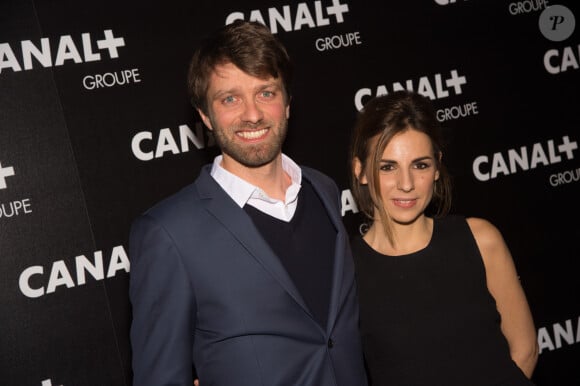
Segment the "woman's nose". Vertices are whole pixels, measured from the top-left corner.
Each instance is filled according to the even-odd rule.
[[[401,170],[399,173],[397,181],[397,189],[398,189],[405,192],[409,192],[413,190],[414,188],[414,184],[413,177],[410,171],[405,170]]]

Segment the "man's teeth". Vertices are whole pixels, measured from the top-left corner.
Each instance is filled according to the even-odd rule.
[[[263,130],[251,131],[241,131],[236,134],[246,139],[253,139],[258,138],[264,135],[267,131],[267,129],[261,129]]]

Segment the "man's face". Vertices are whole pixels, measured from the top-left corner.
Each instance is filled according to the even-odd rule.
[[[289,106],[286,100],[282,82],[279,78],[260,79],[247,74],[231,63],[216,66],[210,78],[207,95],[208,101],[208,116],[199,111],[206,126],[213,131],[217,143],[221,149],[224,158],[222,165],[225,169],[234,172],[240,168],[256,168],[270,163],[280,155],[282,146],[287,130],[287,122],[289,115]]]

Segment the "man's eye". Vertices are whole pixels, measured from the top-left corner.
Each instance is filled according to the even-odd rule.
[[[223,103],[227,104],[232,103],[236,100],[235,99],[233,96],[228,96],[223,99]]]
[[[274,92],[270,91],[263,91],[262,94],[263,97],[268,98],[272,98],[274,96]]]

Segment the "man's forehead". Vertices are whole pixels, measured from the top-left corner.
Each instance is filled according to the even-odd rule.
[[[241,70],[233,65],[229,66],[222,66],[216,67],[209,77],[209,89],[221,88],[225,87],[226,88],[249,87],[253,88],[274,87],[278,87],[282,88],[282,82],[281,78],[275,78],[269,75],[265,77],[262,77],[249,74]]]
[[[247,78],[252,78],[264,82],[274,82],[280,80],[280,77],[276,78],[268,74],[262,75],[254,75],[247,72],[241,69],[232,63],[228,62],[228,63],[219,64],[214,67],[211,76],[215,76],[221,78],[230,78],[234,77]]]

